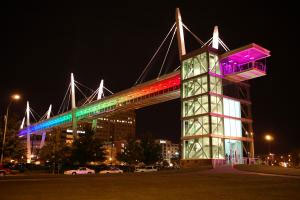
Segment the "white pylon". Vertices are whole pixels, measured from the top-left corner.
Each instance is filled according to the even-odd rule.
[[[183,29],[182,20],[179,8],[176,8],[176,20],[177,34],[179,54],[180,61],[182,58],[182,56],[186,54],[185,43],[184,38],[184,34]]]
[[[215,26],[214,29],[213,34],[212,47],[216,49],[218,49],[219,43],[219,37],[218,26]]]
[[[49,119],[51,114],[52,106],[52,104],[50,104],[47,114],[47,119]]]
[[[99,89],[98,92],[97,100],[101,99],[104,95],[103,90],[103,86],[104,82],[103,78],[100,83]]]
[[[30,136],[30,132],[28,129],[26,138],[27,140],[27,163],[30,163],[31,161],[31,145]],[[26,119],[27,117],[26,122],[27,127],[29,130],[30,122],[30,110],[29,103],[27,100],[26,115]]]
[[[26,112],[26,126],[30,126],[30,112],[29,101],[27,101]]]
[[[101,79],[100,86],[99,85],[97,100],[101,99],[104,95],[103,89],[104,87],[104,81],[105,80]],[[97,126],[97,119],[94,119],[92,122],[92,130],[95,130]]]
[[[75,89],[74,76],[72,72],[71,75],[71,94],[72,100],[71,98],[72,104],[72,109],[76,108],[75,93]]]
[[[24,116],[21,124],[20,129],[20,130],[24,128],[25,118]]]
[[[40,144],[40,148],[42,148],[43,147],[45,142],[46,132],[43,132],[42,135],[42,139]],[[48,108],[46,119],[49,119],[50,117],[51,112],[52,108],[52,106],[50,103],[49,110]]]
[[[71,92],[72,114],[72,126],[74,139],[77,135],[77,123],[76,116],[75,112],[76,108],[75,91],[75,87],[74,76],[72,72],[71,75]]]

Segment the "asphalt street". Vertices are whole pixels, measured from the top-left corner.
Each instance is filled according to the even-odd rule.
[[[257,199],[270,199],[274,200],[279,199],[300,199],[299,189],[300,179],[286,177],[264,176],[255,174],[226,172],[212,173],[208,170],[193,171],[183,170],[176,170],[172,171],[164,171],[148,173],[139,173],[80,175],[73,176],[61,175],[8,176],[0,178],[0,199],[3,200],[55,200],[91,200],[106,199],[110,200],[115,199],[129,200],[134,199],[170,199],[174,200],[185,199],[200,199],[208,199],[212,200],[217,199]],[[268,196],[265,195],[265,191],[268,191]]]

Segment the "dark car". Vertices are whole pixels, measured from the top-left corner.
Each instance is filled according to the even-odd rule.
[[[118,165],[120,166],[117,166],[117,167],[125,172],[134,172],[134,168],[135,170],[134,166]]]

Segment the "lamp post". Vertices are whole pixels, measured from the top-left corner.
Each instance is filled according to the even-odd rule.
[[[16,94],[15,94],[13,95],[12,95],[9,103],[6,110],[5,121],[3,136],[2,147],[1,155],[1,159],[0,164],[4,163],[3,162],[4,148],[5,144],[5,140],[7,128],[8,115],[9,109],[11,105],[14,100],[16,101],[20,99],[21,98],[20,95]]]
[[[268,148],[271,159],[270,163],[268,164],[271,164],[273,160],[274,156],[273,158],[274,153],[272,156],[271,151],[271,143],[274,139],[272,135],[268,134],[266,134],[265,137],[265,139],[268,143]],[[269,163],[269,158],[268,161]]]
[[[265,139],[269,144],[269,153],[271,153],[271,146],[270,146],[272,141],[274,140],[273,136],[269,134],[267,134],[266,136],[265,134]]]

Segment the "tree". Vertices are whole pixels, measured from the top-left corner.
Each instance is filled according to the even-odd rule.
[[[22,142],[18,136],[14,135],[9,135],[6,139],[4,153],[4,157],[21,162],[25,162],[25,158],[26,150],[25,146]]]
[[[61,130],[59,129],[54,129],[54,131],[49,134],[48,133],[46,144],[40,149],[39,154],[40,159],[42,162],[50,164],[52,167],[53,174],[55,171],[55,169],[58,169],[58,173],[60,168],[64,166],[64,165],[71,164],[70,160],[71,156],[71,147],[67,145],[66,144],[65,140],[61,137]]]
[[[75,163],[81,165],[83,165],[89,162],[103,161],[105,158],[105,153],[101,143],[100,139],[96,138],[95,136],[95,132],[89,128],[85,128],[85,133],[80,135],[79,136],[79,137],[75,139],[72,145],[72,154],[71,158],[74,164]]]
[[[156,163],[157,162],[162,160],[162,150],[160,145],[156,143],[151,133],[148,132],[142,137],[141,142],[141,147],[143,151],[142,161],[147,165]]]
[[[293,148],[292,155],[292,161],[294,166],[300,166],[300,148],[295,148],[294,150]]]
[[[18,136],[19,126],[20,126],[20,122],[17,117],[13,112],[8,119],[7,126],[6,136],[5,141],[4,156],[5,160],[15,160],[20,162],[24,162],[25,161],[25,157],[26,151],[25,146],[22,142]],[[0,149],[2,149],[4,123],[0,123],[0,128],[1,126],[0,133]]]
[[[138,163],[142,161],[143,159],[143,151],[139,143],[133,138],[128,141],[128,144],[124,150],[125,151],[117,155],[117,159],[120,161],[124,162],[130,165],[133,165]]]
[[[128,163],[129,165],[136,164],[140,162],[142,162],[147,165],[156,163],[157,162],[162,160],[161,151],[161,146],[158,144],[156,144],[154,139],[151,133],[146,133],[142,138],[140,141],[138,141],[134,139],[129,140],[128,144],[124,152],[118,155],[118,160]]]

